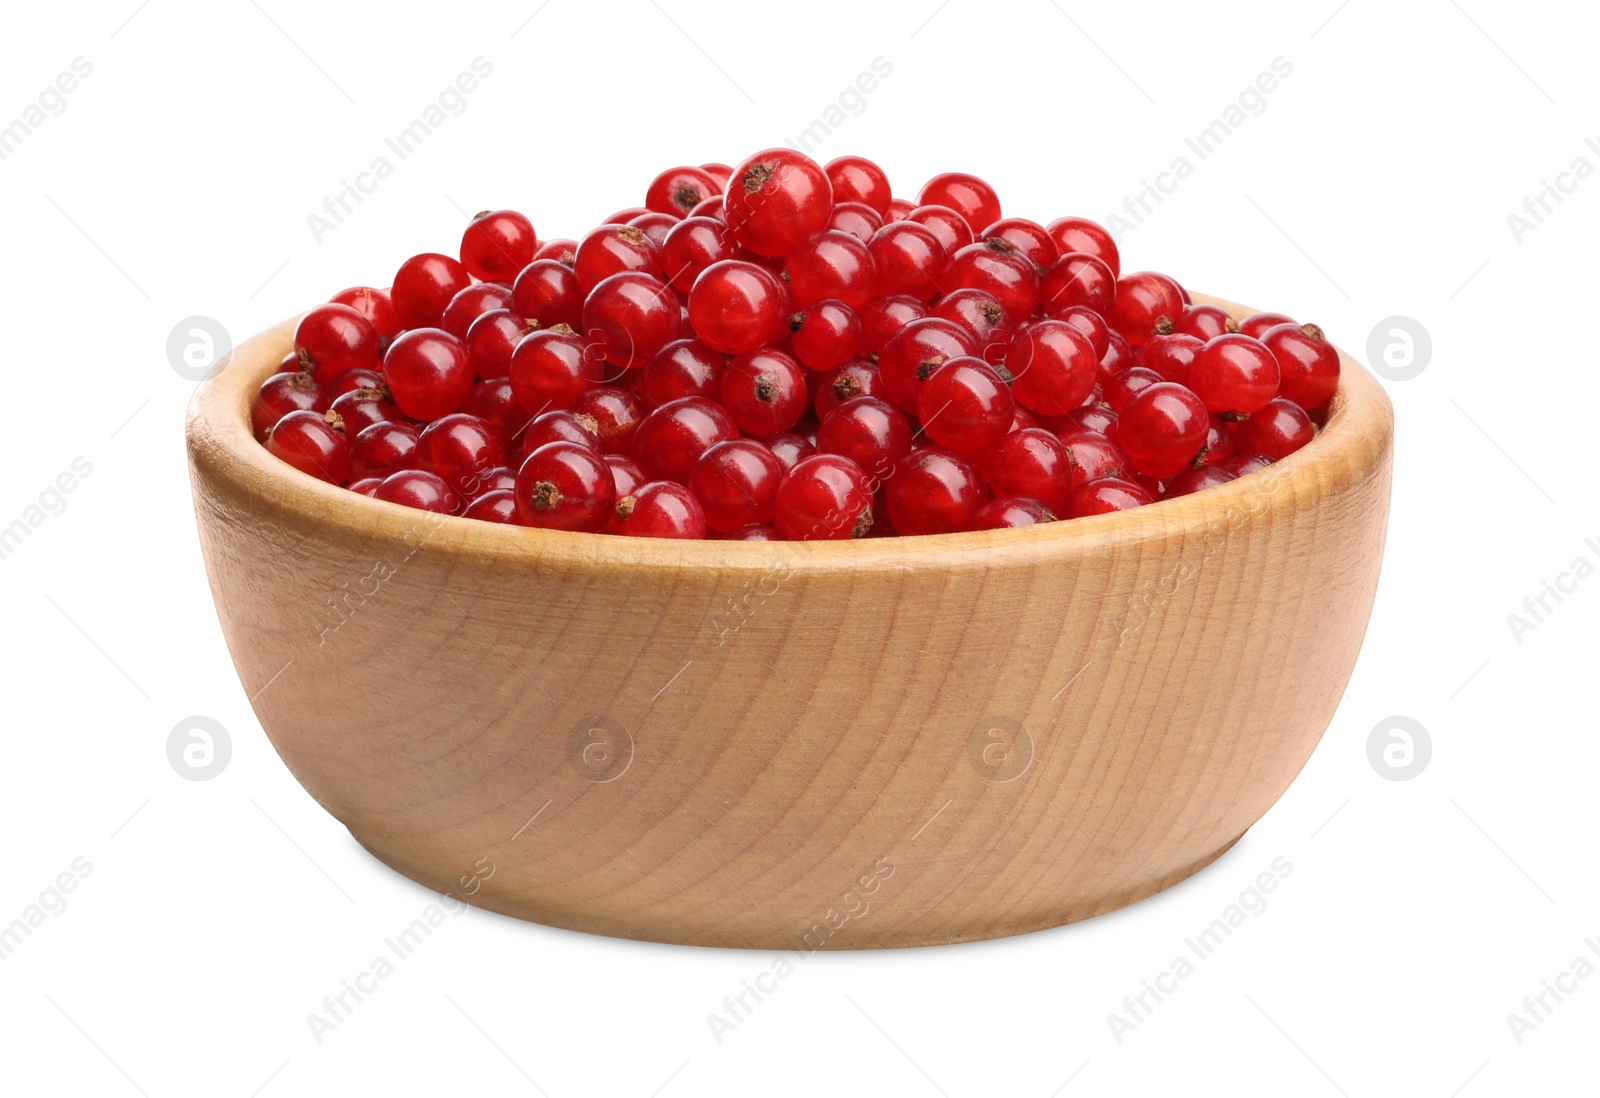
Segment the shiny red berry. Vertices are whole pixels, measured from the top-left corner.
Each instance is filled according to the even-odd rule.
[[[440,476],[462,497],[471,498],[477,494],[483,474],[506,463],[505,445],[496,429],[484,419],[462,413],[453,413],[432,422],[421,432],[417,450],[417,466]]]
[[[780,484],[775,505],[774,525],[786,539],[798,541],[847,539],[866,536],[872,525],[872,493],[867,476],[855,462],[837,454],[816,454],[797,463]]]
[[[760,348],[775,338],[782,329],[788,314],[788,294],[778,277],[760,265],[740,260],[728,260],[713,264],[701,273],[689,294],[688,307],[690,321],[700,340],[725,354],[737,354]]]
[[[866,474],[872,484],[881,483],[891,475],[897,462],[910,452],[912,444],[911,430],[906,416],[897,408],[885,401],[871,396],[856,396],[837,405],[822,419],[817,433],[816,448],[819,453],[834,454],[849,458]]]
[[[933,372],[948,359],[963,356],[976,356],[979,349],[976,339],[966,329],[951,321],[928,316],[910,323],[899,329],[881,348],[878,365],[887,398],[908,414],[918,414],[921,389]]]
[[[866,158],[852,155],[839,157],[829,162],[824,169],[830,181],[834,203],[857,202],[872,208],[881,216],[887,212],[892,196],[889,180],[881,167]]]
[[[327,410],[330,404],[327,394],[314,380],[308,371],[298,371],[274,373],[264,381],[252,401],[251,414],[252,428],[258,440],[264,439],[272,426],[289,413],[302,410],[320,412]]]
[[[648,411],[640,397],[628,390],[609,386],[602,386],[590,389],[581,395],[572,406],[573,413],[581,418],[586,417],[595,423],[600,440],[599,449],[608,454],[626,454],[631,452],[633,436]]]
[[[580,325],[584,294],[571,266],[552,259],[537,259],[526,266],[517,276],[512,289],[512,310],[519,316],[544,328],[565,324],[575,328]]]
[[[1290,455],[1311,441],[1315,434],[1315,429],[1305,411],[1291,401],[1278,397],[1254,413],[1240,425],[1236,433],[1236,449],[1238,453],[1260,455],[1277,462]]]
[[[679,336],[681,307],[674,293],[655,276],[633,270],[612,275],[593,288],[583,305],[583,332],[607,363],[627,369],[641,369],[662,347]]]
[[[1124,337],[1135,349],[1155,335],[1169,333],[1185,307],[1182,291],[1176,282],[1166,275],[1145,271],[1121,276],[1116,283],[1115,298],[1105,318],[1110,327]]]
[[[668,169],[656,176],[647,189],[645,197],[645,206],[650,210],[682,218],[702,202],[723,190],[717,179],[704,169],[697,167],[678,167]]]
[[[395,405],[387,399],[380,388],[360,388],[336,397],[328,408],[343,421],[343,429],[347,437],[353,439],[363,430],[374,423],[403,420],[403,416]]]
[[[388,292],[372,287],[358,286],[348,288],[333,295],[329,302],[351,306],[362,314],[379,334],[380,352],[404,329]]]
[[[836,202],[831,211],[826,228],[847,233],[864,242],[868,242],[871,238],[884,224],[884,218],[870,207],[858,202]]]
[[[791,315],[789,322],[791,348],[796,358],[809,370],[828,371],[854,358],[863,352],[864,335],[860,319],[850,307],[838,300],[822,299]]]
[[[424,327],[406,331],[391,344],[383,359],[383,379],[400,410],[413,419],[432,420],[457,410],[471,390],[474,374],[465,346],[461,340],[439,329]]]
[[[1171,477],[1191,467],[1203,454],[1210,418],[1204,405],[1196,394],[1184,387],[1170,382],[1159,382],[1140,391],[1119,411],[1116,429],[1117,438],[1135,471],[1156,478]]]
[[[902,327],[911,322],[929,315],[929,309],[924,302],[914,297],[905,295],[885,295],[876,299],[859,313],[862,322],[863,350],[870,355],[876,355],[888,339]]]
[[[1281,380],[1279,395],[1307,410],[1315,410],[1327,403],[1337,390],[1340,373],[1339,353],[1326,339],[1321,328],[1314,324],[1297,325],[1289,323],[1268,328],[1259,338],[1272,354],[1280,366]]]
[[[787,255],[799,241],[825,228],[833,203],[832,186],[824,169],[809,158],[791,149],[768,149],[748,158],[735,167],[724,194],[724,217],[736,240],[755,254],[774,257]]]
[[[989,500],[989,492],[976,467],[968,460],[951,452],[935,448],[926,448],[913,452],[901,461],[884,487],[887,514],[896,532],[903,535],[941,534],[971,529],[977,512]]]
[[[924,226],[932,232],[947,256],[952,255],[961,248],[972,244],[976,239],[974,230],[960,213],[950,207],[941,205],[929,205],[913,208],[900,219]]]
[[[1156,335],[1135,352],[1135,361],[1138,366],[1155,371],[1168,381],[1186,385],[1195,359],[1205,344],[1203,340],[1193,335],[1173,333],[1168,335]]]
[[[646,365],[640,375],[639,395],[654,408],[685,396],[703,397],[714,400],[719,398],[721,373],[727,358],[698,339],[680,339],[667,344]]]
[[[660,251],[642,230],[632,225],[601,225],[587,234],[578,246],[573,269],[582,291],[587,295],[602,281],[619,273],[636,272],[658,278],[663,274]]]
[[[516,475],[516,504],[521,523],[532,527],[598,533],[608,524],[615,502],[615,489],[610,467],[599,453],[587,447],[567,442],[551,442],[530,453]]]
[[[398,270],[389,293],[394,308],[405,329],[435,328],[440,326],[445,308],[456,294],[471,283],[471,276],[457,260],[437,253],[422,253],[405,261]]]
[[[388,475],[373,492],[373,498],[392,503],[441,514],[456,514],[463,509],[464,501],[439,475],[418,469],[404,469]]]
[[[378,365],[380,358],[380,343],[376,328],[354,307],[330,303],[313,307],[299,320],[294,333],[294,348],[301,369],[307,370],[320,385],[329,385],[340,375],[352,369],[371,369]]]
[[[342,422],[333,412],[293,411],[280,419],[269,432],[266,443],[268,452],[302,472],[332,484],[341,484],[348,480],[350,472],[349,444],[342,429]]]
[[[585,340],[575,334],[551,330],[541,330],[530,333],[519,342],[511,355],[509,378],[512,392],[519,406],[531,415],[537,415],[550,409],[570,409],[584,393],[601,382],[604,370]]]
[[[974,175],[958,172],[948,172],[934,176],[919,190],[917,206],[941,205],[951,208],[961,215],[974,232],[1001,219],[1002,213],[998,196],[991,186]]]
[[[684,397],[659,406],[643,419],[634,433],[633,454],[646,474],[654,479],[683,482],[700,456],[714,444],[739,437],[739,428],[724,407],[715,401],[697,397]]]
[[[414,468],[417,463],[416,454],[420,435],[418,429],[409,423],[380,421],[361,430],[350,443],[351,476],[355,478],[384,478],[399,470]]]
[[[1096,357],[1088,336],[1072,324],[1061,320],[1044,319],[1035,321],[1013,335],[1006,348],[1004,364],[1013,378],[1013,392],[1018,403],[1039,415],[1062,415],[1081,405],[1093,390],[1098,375]]]
[[[721,402],[742,431],[758,436],[790,430],[803,417],[810,402],[810,393],[803,369],[793,358],[782,352],[770,348],[739,354],[731,359],[722,373],[719,393]]]
[[[532,223],[523,215],[511,210],[484,211],[475,216],[464,232],[460,247],[461,263],[470,274],[481,280],[509,282],[530,262],[538,243]]]
[[[773,518],[778,488],[788,471],[776,455],[764,445],[751,439],[735,439],[713,445],[697,460],[688,477],[687,486],[701,504],[707,527],[716,533],[725,533],[750,524],[770,524]]]
[[[464,340],[473,322],[486,313],[509,308],[512,303],[512,292],[509,286],[488,282],[479,282],[471,285],[458,292],[444,310],[439,327],[460,339]]]
[[[994,499],[982,506],[975,515],[969,528],[973,530],[984,530],[1016,528],[1056,521],[1057,516],[1041,502],[1028,498],[1011,497],[1002,499]]]
[[[1063,514],[1067,497],[1074,485],[1072,476],[1073,462],[1064,444],[1051,432],[1042,428],[1027,428],[1005,435],[986,458],[984,465],[990,486],[997,497],[1021,497],[1037,501],[1053,514]]]
[[[1046,314],[1053,317],[1072,307],[1083,306],[1103,316],[1111,309],[1116,293],[1116,277],[1101,259],[1081,253],[1069,253],[1061,256],[1046,268],[1041,280],[1040,304]]]
[[[1259,339],[1271,328],[1284,324],[1298,324],[1293,318],[1281,312],[1259,312],[1245,317],[1239,324],[1239,331],[1243,334]]]
[[[855,359],[844,363],[827,372],[818,383],[813,394],[813,409],[819,421],[824,420],[831,411],[840,404],[857,396],[882,396],[883,386],[877,364],[866,360]]]
[[[1218,466],[1204,465],[1198,468],[1191,469],[1179,474],[1166,482],[1163,498],[1176,498],[1187,495],[1237,479],[1234,474]]]
[[[679,222],[669,231],[661,247],[663,268],[667,281],[677,292],[689,294],[701,273],[711,265],[735,258],[738,249],[725,225],[719,221],[708,217],[694,216]]]
[[[1097,223],[1081,217],[1061,217],[1049,223],[1045,228],[1062,256],[1074,252],[1090,255],[1102,261],[1110,270],[1114,278],[1120,276],[1120,254],[1114,238],[1109,231]]]
[[[1174,324],[1173,333],[1197,337],[1202,343],[1221,335],[1239,331],[1239,326],[1229,313],[1216,305],[1186,305],[1181,315]]]
[[[877,277],[878,293],[885,295],[903,295],[925,303],[937,297],[941,291],[941,278],[947,262],[947,253],[936,234],[928,227],[911,222],[900,221],[887,223],[868,240],[867,246]]]
[[[992,238],[962,248],[951,256],[940,279],[942,289],[947,293],[965,287],[982,289],[993,295],[1003,307],[1008,318],[1024,319],[1030,317],[1039,303],[1041,286],[1038,268],[1009,242],[999,238]]]
[[[787,268],[794,307],[803,308],[821,299],[839,300],[853,309],[864,307],[879,293],[879,281],[874,260],[867,244],[847,233],[827,229],[802,240],[788,253]]]
[[[617,499],[614,510],[617,521],[613,532],[625,536],[679,539],[701,539],[706,536],[707,526],[703,508],[688,488],[676,482],[657,481],[643,484],[631,494]]]
[[[974,357],[957,357],[947,360],[933,372],[920,391],[918,413],[923,431],[933,442],[963,456],[974,458],[992,449],[1010,431],[1016,404],[1011,389],[996,371],[981,359]]]
[[[1087,481],[1074,490],[1069,497],[1066,509],[1066,517],[1078,518],[1130,509],[1153,502],[1153,498],[1145,488],[1131,479],[1115,477],[1104,477]]]
[[[519,517],[516,506],[516,498],[513,490],[499,489],[485,492],[473,499],[462,512],[462,517],[504,524],[518,524]]]
[[[1252,413],[1263,407],[1278,394],[1281,374],[1277,359],[1262,342],[1242,334],[1225,334],[1209,341],[1198,351],[1190,367],[1186,383],[1211,411],[1222,413]]]

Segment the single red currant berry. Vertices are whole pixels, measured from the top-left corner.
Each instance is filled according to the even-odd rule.
[[[842,364],[829,371],[822,377],[813,393],[813,408],[819,421],[825,420],[828,414],[841,403],[859,396],[882,396],[883,386],[877,365],[869,361],[857,359]]]
[[[725,225],[712,218],[695,216],[676,223],[668,233],[661,246],[663,270],[670,285],[680,293],[690,293],[699,275],[711,265],[733,259],[737,249]]]
[[[641,272],[625,272],[609,276],[590,292],[583,306],[583,331],[607,363],[628,369],[641,369],[665,344],[679,337],[681,306],[672,291],[655,277]]]
[[[729,165],[718,162],[712,162],[699,165],[700,170],[706,172],[712,179],[719,194],[725,188],[732,174],[733,168]]]
[[[470,274],[481,280],[509,282],[530,262],[538,243],[532,223],[523,215],[509,210],[479,212],[464,231],[460,247],[461,263]]]
[[[470,499],[475,499],[486,493],[500,490],[509,491],[515,488],[515,474],[508,466],[497,466],[479,471],[467,480],[464,494]]]
[[[531,415],[517,403],[508,377],[488,378],[475,385],[459,409],[464,413],[479,417],[494,426],[509,450],[512,441],[519,436],[531,419]]]
[[[680,219],[677,215],[653,212],[649,212],[633,219],[625,224],[640,229],[657,249],[661,250],[670,231],[680,223]],[[666,262],[663,256],[663,269]]]
[[[534,417],[517,438],[513,465],[518,465],[537,448],[552,442],[570,442],[600,452],[601,443],[598,432],[598,425],[592,418],[579,415],[569,410],[554,410]]]
[[[791,149],[768,149],[742,161],[733,171],[724,195],[724,217],[737,242],[761,256],[786,256],[799,241],[824,229],[833,204],[832,186],[825,171],[811,159]]]
[[[480,315],[470,326],[464,339],[469,359],[476,375],[481,378],[497,378],[509,376],[511,357],[516,347],[534,328],[522,317],[510,309],[495,309]]]
[[[884,216],[885,222],[900,220],[906,220],[911,211],[916,208],[916,204],[908,200],[900,198],[892,198]]]
[[[352,480],[346,487],[351,491],[369,497],[374,496],[376,489],[382,482],[382,477],[368,477],[357,480]]]
[[[817,452],[848,457],[859,466],[873,486],[885,480],[892,474],[897,462],[911,451],[911,430],[906,417],[900,410],[887,402],[871,396],[858,396],[841,403],[822,419],[816,439]]]
[[[350,445],[351,475],[356,478],[384,478],[399,470],[414,468],[417,463],[416,454],[420,437],[417,428],[408,423],[381,421],[363,429],[355,436]]]
[[[457,410],[472,388],[474,374],[465,346],[461,340],[439,329],[424,327],[406,331],[391,344],[383,360],[383,378],[396,405],[411,419],[432,420]]]
[[[371,323],[359,312],[350,306],[330,303],[314,307],[301,318],[294,332],[294,348],[301,368],[309,371],[319,384],[328,385],[344,372],[353,369],[369,369],[377,366],[380,358],[379,336]]]
[[[707,198],[720,193],[723,188],[711,174],[699,167],[677,167],[660,172],[646,189],[645,206],[650,210],[681,219]]]
[[[1207,465],[1220,466],[1229,460],[1235,453],[1236,441],[1232,424],[1216,413],[1212,413],[1209,418],[1207,434],[1203,456],[1203,463]]]
[[[604,454],[604,458],[611,471],[615,487],[615,495],[618,500],[630,495],[647,482],[647,478],[638,464],[632,458],[618,454]],[[610,533],[618,533],[620,520],[614,509],[603,532]]]
[[[263,382],[252,402],[251,409],[252,428],[258,440],[264,440],[270,428],[285,416],[294,411],[313,411],[319,413],[327,410],[330,405],[327,394],[306,371],[275,373]]]
[[[739,428],[726,409],[714,401],[698,397],[684,397],[661,405],[644,418],[635,431],[632,454],[651,479],[683,482],[700,456],[714,444],[739,437]]]
[[[778,457],[786,472],[791,470],[800,462],[816,454],[816,447],[813,441],[793,433],[786,432],[765,436],[759,440]]]
[[[1074,488],[1089,480],[1110,477],[1122,478],[1132,476],[1134,472],[1125,453],[1113,439],[1096,432],[1075,429],[1062,431],[1058,437],[1068,452],[1072,464],[1071,481]]]
[[[980,226],[990,225],[1000,220],[1002,215],[998,196],[991,186],[977,177],[966,173],[950,172],[936,175],[925,184],[918,194],[917,206],[940,205],[953,209],[975,230]]]
[[[532,262],[518,275],[512,289],[512,312],[544,329],[564,324],[576,328],[581,322],[581,312],[584,295],[576,275],[570,266],[552,259],[540,259]]]
[[[376,369],[358,368],[341,373],[325,390],[331,400],[347,393],[362,388],[382,388],[382,375]]]
[[[422,253],[405,261],[397,271],[389,295],[402,325],[405,329],[436,328],[440,326],[444,310],[457,293],[472,282],[466,269],[454,259],[437,253]]]
[[[603,368],[594,358],[585,340],[575,334],[553,330],[541,330],[529,334],[516,347],[511,356],[509,378],[512,392],[521,408],[534,415],[553,409],[570,409],[587,390],[601,383]]]
[[[924,433],[936,443],[956,453],[972,458],[993,448],[1009,431],[1014,418],[1015,402],[1011,389],[996,371],[981,359],[974,357],[957,357],[945,361],[922,386],[919,398],[918,416]]]
[[[920,319],[930,314],[927,305],[915,297],[904,295],[890,295],[877,298],[858,314],[862,321],[864,354],[876,355],[888,339],[902,327],[914,320]]]
[[[455,514],[462,510],[463,502],[457,493],[438,475],[419,469],[402,469],[386,477],[373,492],[373,498],[387,502],[441,514]]]
[[[1131,345],[1115,330],[1110,330],[1108,325],[1108,348],[1101,356],[1097,373],[1099,380],[1103,382],[1122,370],[1135,365],[1135,352]]]
[[[856,357],[863,351],[863,333],[861,321],[851,308],[838,300],[822,299],[789,317],[791,345],[794,354],[801,364],[814,371],[828,371]]]
[[[1037,418],[1030,412],[1019,405],[1014,410],[1010,431],[1013,432],[1030,428],[1041,426]]]
[[[1102,399],[1111,410],[1119,415],[1130,399],[1139,392],[1148,387],[1166,380],[1163,376],[1151,369],[1135,366],[1121,371],[1105,382],[1102,388]]]
[[[514,491],[501,489],[486,492],[473,499],[462,513],[462,517],[512,525],[519,524]]]
[[[1311,441],[1315,434],[1315,429],[1305,411],[1291,401],[1278,397],[1254,413],[1238,427],[1235,439],[1237,452],[1264,456],[1272,461],[1278,461],[1290,455]]]
[[[530,453],[517,473],[515,491],[518,514],[522,524],[536,528],[598,533],[608,524],[616,499],[611,469],[600,454],[587,447],[567,442],[551,442]]]
[[[771,523],[773,517],[778,488],[788,471],[770,449],[755,440],[737,439],[715,444],[699,458],[689,474],[687,486],[703,507],[707,528],[718,533],[725,533],[746,525]]]
[[[439,327],[460,339],[464,340],[473,322],[485,313],[509,308],[512,303],[512,292],[509,286],[497,283],[479,282],[466,287],[455,295],[445,309]]]
[[[1273,464],[1273,460],[1261,454],[1243,453],[1236,453],[1224,462],[1219,467],[1240,477],[1263,470]]]
[[[1165,380],[1186,385],[1195,359],[1204,345],[1204,340],[1192,335],[1175,333],[1155,336],[1135,352],[1135,361],[1137,365],[1160,374]]]
[[[897,533],[904,535],[941,534],[971,529],[977,512],[989,498],[988,490],[976,467],[964,457],[936,448],[915,450],[901,461],[885,485],[885,503],[889,519]]]
[[[991,224],[977,234],[980,239],[1003,239],[1032,262],[1042,271],[1052,265],[1060,254],[1052,238],[1044,227],[1033,221],[1023,218],[1004,218]]]
[[[1077,252],[1089,255],[1101,260],[1110,270],[1114,278],[1120,275],[1120,261],[1119,250],[1111,233],[1097,223],[1081,217],[1061,217],[1049,223],[1045,228],[1061,255]]]
[[[1314,324],[1297,325],[1290,323],[1269,328],[1259,337],[1279,364],[1281,373],[1280,396],[1308,410],[1319,409],[1331,399],[1337,390],[1340,373],[1339,353],[1326,339],[1321,328]]]
[[[726,362],[725,357],[698,339],[680,339],[666,345],[651,360],[641,372],[639,391],[641,397],[654,408],[682,397],[693,396],[715,400],[719,398],[721,374]]]
[[[533,254],[533,262],[548,260],[557,261],[570,268],[574,266],[578,244],[576,240],[564,238],[556,238],[542,243]]]
[[[994,499],[982,506],[974,516],[970,530],[985,530],[1015,528],[1057,521],[1057,516],[1039,501],[1027,498]]]
[[[854,309],[864,307],[877,295],[879,282],[874,261],[867,244],[845,232],[823,231],[802,240],[788,255],[787,268],[794,305],[801,308],[823,299],[836,299]]]
[[[888,177],[879,166],[866,158],[851,155],[838,157],[823,167],[831,184],[834,203],[853,202],[865,204],[881,216],[887,212],[892,196]]]
[[[1187,305],[1173,327],[1174,333],[1196,337],[1203,343],[1218,336],[1239,331],[1239,324],[1224,310],[1214,305]]]
[[[1051,432],[1042,428],[1027,428],[1004,435],[985,461],[989,485],[997,497],[1021,497],[1037,501],[1053,514],[1063,513],[1072,485],[1073,462],[1062,442]]]
[[[481,475],[491,469],[504,465],[506,458],[504,444],[497,430],[486,421],[470,415],[456,413],[439,418],[421,431],[417,451],[417,467],[439,475],[461,496],[469,498],[475,494],[471,489]]]
[[[1041,286],[1038,268],[1006,240],[992,238],[962,248],[951,257],[940,279],[942,289],[947,293],[965,287],[982,289],[992,294],[1005,310],[1007,317],[1024,318],[1031,316],[1039,302]]]
[[[1098,361],[1102,359],[1110,348],[1112,334],[1099,313],[1084,306],[1074,306],[1059,311],[1059,315],[1053,318],[1064,321],[1079,329],[1088,337],[1092,349]]]
[[[304,473],[335,485],[344,483],[350,475],[349,444],[342,429],[342,421],[334,413],[303,410],[288,413],[273,426],[267,437],[265,448],[276,457]]]
[[[877,291],[884,295],[904,295],[921,302],[929,302],[939,295],[941,288],[941,277],[947,263],[947,254],[934,231],[929,227],[912,222],[888,222],[868,240],[867,248],[877,274]]]
[[[738,354],[762,347],[777,335],[786,320],[787,292],[778,277],[759,264],[738,260],[719,261],[705,269],[694,283],[688,302],[689,318],[695,332],[704,343],[726,354]]]
[[[706,537],[707,528],[703,509],[689,488],[675,482],[655,481],[640,486],[633,494],[619,498],[615,505],[616,528],[611,532],[625,536],[695,540]]]
[[[1252,413],[1263,407],[1278,394],[1281,377],[1278,361],[1266,346],[1254,338],[1240,334],[1226,334],[1207,342],[1197,353],[1191,366],[1186,384],[1200,397],[1211,411],[1222,413]]]
[[[872,527],[872,491],[865,473],[854,461],[836,454],[818,454],[796,463],[780,485],[776,499],[774,525],[785,539],[798,541],[835,540],[864,537]]]
[[[933,372],[948,359],[964,356],[976,356],[979,349],[976,339],[966,329],[951,321],[930,317],[906,324],[884,344],[879,356],[879,369],[886,397],[908,414],[917,415],[921,389]]]
[[[1167,482],[1163,498],[1176,498],[1187,495],[1237,479],[1234,474],[1217,466],[1205,465],[1179,474]]]
[[[1104,403],[1092,402],[1068,413],[1058,430],[1081,429],[1108,435],[1113,433],[1118,416]]]
[[[399,409],[387,399],[380,388],[361,388],[339,396],[328,407],[343,421],[346,437],[353,440],[363,430],[374,423],[404,420]]]
[[[1284,324],[1295,324],[1299,323],[1286,314],[1279,312],[1259,312],[1245,317],[1239,324],[1239,331],[1243,334],[1259,339],[1271,328]]]
[[[845,232],[864,242],[868,242],[884,223],[883,217],[870,207],[858,202],[836,202],[832,209],[826,229]]]
[[[961,214],[947,206],[939,205],[929,205],[913,208],[900,219],[921,225],[930,230],[941,245],[944,255],[948,256],[975,242],[974,231]]]
[[[1181,287],[1168,276],[1154,272],[1134,272],[1117,279],[1114,302],[1104,316],[1111,328],[1122,336],[1136,349],[1153,336],[1170,332],[1185,307]]]
[[[331,303],[347,305],[355,309],[363,315],[378,333],[381,352],[404,328],[387,291],[365,286],[356,286],[341,291],[330,298]]]
[[[724,195],[720,193],[708,198],[691,210],[686,218],[705,217],[726,224],[724,209]]]
[[[935,306],[931,315],[957,323],[971,333],[979,344],[979,357],[992,364],[1003,361],[1005,349],[1013,333],[1003,306],[992,294],[985,290],[972,288],[963,288],[944,295]]]
[[[1075,326],[1063,320],[1040,319],[1014,334],[1008,343],[1005,354],[1005,366],[1013,378],[1013,392],[1018,403],[1041,415],[1062,415],[1083,404],[1093,390],[1097,377],[1097,362],[1089,337]]]
[[[1135,471],[1156,478],[1171,477],[1193,466],[1203,455],[1210,417],[1198,396],[1183,386],[1168,382],[1160,382],[1141,390],[1118,412],[1117,437]]]
[[[1058,318],[1065,309],[1081,306],[1103,316],[1112,308],[1116,292],[1116,279],[1107,265],[1097,258],[1080,253],[1069,253],[1056,260],[1046,269],[1041,281],[1041,306],[1047,315]]]
[[[600,448],[603,452],[625,454],[630,452],[634,433],[647,412],[644,402],[633,392],[615,387],[599,387],[588,390],[578,398],[571,409],[580,417],[587,417],[595,422],[600,439]]]
[[[1086,481],[1073,491],[1067,500],[1066,517],[1079,518],[1130,509],[1152,503],[1153,498],[1145,488],[1131,479],[1112,477],[1103,477]]]
[[[577,248],[573,269],[581,289],[587,295],[602,281],[619,273],[636,272],[659,278],[663,272],[660,251],[641,229],[625,224],[600,226],[587,234]]]
[[[757,436],[787,431],[803,417],[810,402],[810,395],[804,371],[793,358],[781,351],[765,349],[739,354],[730,360],[722,374],[720,389],[720,401],[742,431]]]

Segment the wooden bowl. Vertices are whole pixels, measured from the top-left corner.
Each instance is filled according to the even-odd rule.
[[[1284,793],[1327,727],[1358,653],[1377,585],[1390,490],[1393,412],[1383,390],[1348,355],[1328,426],[1304,449],[1263,472],[1190,496],[1123,513],[1012,530],[836,543],[678,542],[550,532],[437,516],[376,501],[308,478],[268,455],[250,434],[249,399],[291,346],[292,320],[248,341],[193,398],[186,431],[199,532],[218,614],[243,686],[275,748],[304,787],[377,858],[424,885],[519,919],[624,938],[761,949],[874,948],[960,942],[1048,928],[1121,907],[1180,882],[1221,855]]]

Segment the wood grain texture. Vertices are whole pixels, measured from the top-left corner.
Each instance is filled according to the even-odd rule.
[[[869,948],[957,942],[1025,932],[1090,917],[1168,888],[1218,857],[1284,793],[1327,727],[1361,646],[1379,574],[1390,489],[1393,414],[1381,387],[1348,355],[1330,423],[1307,448],[1263,472],[1205,492],[1125,513],[1014,530],[822,544],[657,541],[538,531],[427,515],[327,486],[276,462],[250,437],[248,399],[291,345],[292,320],[245,343],[193,399],[187,436],[199,532],[215,602],[242,683],[268,736],[298,781],[375,856],[424,885],[522,919],[618,937],[750,948]]]

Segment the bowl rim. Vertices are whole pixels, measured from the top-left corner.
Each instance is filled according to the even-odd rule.
[[[1285,479],[1347,481],[1364,477],[1388,449],[1392,435],[1392,406],[1383,388],[1363,366],[1338,347],[1342,376],[1326,423],[1308,445],[1266,469],[1196,493],[1128,510],[1019,528],[836,541],[770,542],[655,539],[528,528],[423,511],[371,498],[314,478],[273,457],[254,437],[249,418],[250,401],[259,385],[280,366],[299,316],[282,321],[234,348],[195,389],[186,414],[186,438],[194,479],[201,470],[285,521],[304,527],[329,527],[356,537],[397,542],[414,535],[420,521],[432,525],[427,548],[482,558],[558,566],[563,562],[590,571],[708,568],[748,575],[786,569],[904,572],[910,565],[981,568],[1080,553],[1170,536],[1175,531],[1212,525]],[[1193,292],[1194,303],[1219,305],[1239,320],[1258,310]]]

